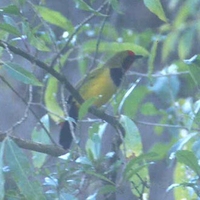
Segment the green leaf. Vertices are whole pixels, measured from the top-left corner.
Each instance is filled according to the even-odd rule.
[[[51,113],[49,113],[50,117],[57,123],[58,123],[61,121],[61,117],[64,117],[64,113],[62,109],[58,103],[56,96],[57,98],[57,96],[59,84],[59,81],[53,77],[51,75],[48,79],[45,92],[44,98],[45,104],[47,108]],[[72,51],[71,49],[64,54],[62,56],[59,61],[59,64],[54,67],[54,69],[58,72],[60,72],[60,65],[63,66],[64,66],[64,62],[65,64],[69,56]]]
[[[148,157],[149,161],[152,161],[161,160],[169,156],[169,149],[171,148],[172,144],[170,143],[161,143],[157,142],[159,143],[154,144],[152,148],[151,148],[149,152],[152,153],[151,156]]]
[[[59,104],[58,103],[57,98],[56,100],[56,95],[58,91],[58,84],[59,84],[57,79],[51,76],[50,76],[48,80],[45,92],[44,99],[47,110],[50,111],[49,116],[56,122],[60,122],[61,120],[60,116],[61,117],[64,117],[64,113]]]
[[[112,184],[110,185],[115,185],[115,183],[114,183],[109,179],[107,177],[92,171],[86,171],[86,173],[100,179],[106,182]]]
[[[178,31],[174,31],[169,34],[167,36],[163,44],[162,51],[162,60],[165,61],[172,51],[174,51],[176,45],[178,40],[179,34],[179,32]]]
[[[90,127],[89,132],[89,139],[88,139],[86,144],[86,148],[85,148],[91,161],[99,159],[101,155],[101,149],[102,143],[101,145],[102,139],[103,133],[104,133],[107,126],[107,123],[100,124],[98,123],[93,123],[92,127]]]
[[[20,11],[16,5],[11,4],[5,7],[1,7],[0,10],[0,15],[2,13],[7,14],[20,15],[21,14]]]
[[[159,121],[158,119],[158,124],[168,124],[169,122],[168,115],[165,113],[163,113],[162,117],[161,115]],[[161,126],[157,125],[159,126],[155,126],[154,129],[155,133],[160,136],[161,136],[165,128],[166,127]]]
[[[79,9],[87,11],[89,11],[93,10],[87,3],[82,0],[75,0],[76,8]]]
[[[13,18],[7,15],[3,15],[3,18],[5,23],[10,25],[14,27],[19,30],[18,27],[17,23],[15,22]]]
[[[71,34],[74,30],[74,28],[71,22],[64,16],[59,12],[55,11],[45,7],[39,6],[35,6],[35,8],[39,13],[44,20],[50,23],[63,29],[67,31]]]
[[[141,153],[142,149],[141,137],[138,129],[134,122],[131,119],[124,115],[121,115],[120,120],[121,121],[119,121],[124,128],[125,130],[125,135],[123,144],[121,146],[121,150],[122,148],[124,152],[127,157],[130,157],[134,155],[139,155]]]
[[[199,199],[194,197],[192,198],[191,193],[191,188],[189,188],[185,185],[184,185],[183,181],[186,180],[186,177],[188,173],[188,168],[184,168],[183,165],[184,164],[178,163],[177,162],[174,170],[174,174],[173,179],[174,177],[174,183],[178,183],[176,184],[172,184],[172,185],[168,187],[167,192],[171,189],[174,189],[174,193],[175,199],[195,199]],[[188,178],[191,179],[190,175]],[[191,183],[192,185],[192,180]]]
[[[179,26],[183,25],[186,21],[190,14],[192,6],[190,5],[191,1],[185,1],[183,5],[181,6],[180,7],[179,11],[177,12],[176,17],[174,20],[173,26],[176,28],[179,28]]]
[[[42,51],[50,52],[51,50],[51,49],[47,47],[44,41],[45,40],[43,40],[40,38],[36,37],[32,35],[30,38],[30,44],[36,48],[37,50]]]
[[[28,84],[36,86],[42,86],[42,83],[40,82],[39,81],[33,74],[34,73],[31,73],[20,66],[14,63],[9,62],[5,62],[4,64],[3,62],[3,66],[8,73],[14,78],[26,84]]]
[[[131,43],[127,43],[107,42],[101,42],[99,45],[99,52],[103,52],[104,53],[112,50],[113,53],[125,50],[130,50],[134,52],[139,55],[148,56],[149,54],[149,52],[144,48],[138,45]],[[91,40],[87,42],[82,46],[82,48],[83,52],[90,53],[92,53],[96,51],[96,40]]]
[[[4,163],[4,153],[5,143],[5,139],[0,145],[0,199],[4,199],[5,197],[4,198],[5,192],[5,187],[4,183],[5,185],[5,180],[3,171]]]
[[[49,137],[42,127],[35,127],[33,131],[31,136],[33,141],[36,142],[44,144],[51,144]],[[47,155],[42,153],[39,153],[34,151],[32,152],[33,158],[32,156],[34,166],[40,169],[45,162]],[[48,115],[44,115],[40,120],[41,122],[45,127],[49,132],[50,130],[49,119]]]
[[[155,156],[155,153],[151,153],[153,152],[150,153],[142,154],[137,157],[134,158],[129,161],[125,168],[124,173],[125,178],[129,180],[137,173],[141,170],[146,167],[150,164],[149,161],[150,159],[148,158],[151,158]]]
[[[196,55],[191,58],[187,60],[184,60],[184,61],[188,66],[191,76],[193,79],[195,83],[199,88],[200,86],[200,81],[199,77],[200,71],[200,55]]]
[[[166,16],[161,3],[160,0],[144,0],[144,3],[147,8],[156,15],[162,20],[165,22],[169,21],[168,20],[166,17]]]
[[[95,10],[85,2],[82,0],[75,0],[76,6],[76,8],[82,10],[91,12],[97,14],[95,15],[103,16],[107,16],[103,14],[102,14],[99,12],[98,12]]]
[[[85,116],[88,112],[89,107],[92,106],[97,99],[97,97],[92,97],[94,98],[91,98],[85,101],[84,102],[80,107],[79,111],[79,115],[78,118],[81,119]]]
[[[21,36],[21,35],[17,28],[9,24],[5,23],[0,23],[0,29],[1,29],[7,32],[17,36]]]
[[[200,175],[200,167],[198,163],[198,160],[192,151],[184,150],[179,150],[181,151],[177,151],[176,154],[177,161],[184,164],[190,168],[195,172],[196,172],[199,177]]]
[[[22,30],[23,34],[27,36],[29,43],[38,50],[41,51],[45,51],[47,52],[52,51],[47,45],[45,40],[42,39],[44,38],[38,37],[37,36],[38,31],[38,27],[32,28],[30,24],[26,22],[22,22],[21,24],[22,26]],[[49,44],[51,44],[55,41],[51,41],[51,43]],[[52,36],[51,38],[53,38]]]
[[[191,50],[194,38],[194,33],[195,35],[194,29],[188,29],[181,37],[179,40],[178,49],[179,56],[181,59],[185,59],[187,55],[191,52]]]
[[[140,78],[138,79],[137,79],[135,83],[131,85],[131,87],[127,90],[125,94],[123,94],[123,96],[122,100],[121,100],[119,105],[118,108],[118,113],[121,113],[121,111],[125,102],[126,102],[126,100],[133,92],[133,91],[136,87],[139,82],[140,82],[141,78]]]
[[[101,187],[98,193],[101,194],[106,194],[115,192],[117,188],[115,186],[111,185],[103,185],[105,186]]]
[[[119,14],[123,14],[121,10],[120,11],[119,1],[117,0],[111,0],[110,3],[113,9],[114,10],[118,12]]]
[[[144,104],[143,104],[141,108],[141,112],[143,115],[150,116],[157,115],[158,113],[158,111],[152,103],[148,102]]]
[[[149,92],[147,88],[148,87],[141,86],[140,87],[136,87],[131,94],[127,97],[125,102],[124,103],[124,114],[130,117],[131,118],[133,118],[137,113],[140,108],[141,105],[143,100],[148,93]]]
[[[27,159],[27,155],[23,154],[25,153],[10,139],[8,138],[6,139],[5,148],[5,157],[6,163],[9,167],[11,176],[15,182],[20,191],[20,192],[24,197],[26,199],[35,200],[42,199],[40,200],[46,199],[43,195],[42,187],[40,183],[36,181],[35,176],[34,170],[31,165],[29,160]]]

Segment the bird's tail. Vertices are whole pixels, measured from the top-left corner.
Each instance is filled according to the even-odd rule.
[[[59,140],[59,144],[65,149],[69,149],[71,145],[73,138],[71,131],[69,122],[67,121],[66,120],[62,126],[60,133]],[[78,107],[76,103],[74,102],[72,102],[69,110],[69,117],[73,118],[75,121],[76,122],[78,119]],[[75,130],[76,124],[77,123],[74,123],[73,124]]]

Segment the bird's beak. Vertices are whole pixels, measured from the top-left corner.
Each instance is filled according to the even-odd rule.
[[[139,59],[144,57],[141,55],[135,55],[135,59]]]

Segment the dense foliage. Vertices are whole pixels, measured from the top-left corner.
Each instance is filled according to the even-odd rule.
[[[132,27],[115,27],[110,19],[110,15],[127,15],[123,11],[121,4],[116,0],[95,1],[73,0],[70,4],[77,13],[83,14],[84,18],[79,18],[79,23],[72,22],[73,16],[66,16],[60,12],[49,7],[45,1],[36,2],[25,0],[13,0],[0,8],[0,84],[0,98],[4,99],[4,91],[9,90],[12,94],[17,96],[18,100],[25,105],[22,116],[7,129],[0,128],[0,199],[98,199],[117,199],[120,192],[128,195],[123,187],[128,188],[135,199],[149,199],[154,192],[154,186],[163,182],[153,182],[151,168],[162,161],[166,168],[171,168],[172,181],[164,189],[166,194],[171,192],[175,199],[195,199],[200,198],[199,180],[200,176],[200,137],[199,113],[200,106],[199,91],[200,58],[199,54],[200,30],[199,16],[200,4],[199,0],[168,0],[163,7],[161,0],[142,0],[141,4],[158,18],[160,25],[155,28],[147,28],[139,31]],[[78,145],[81,139],[82,125],[78,129],[73,147],[67,153],[56,144],[55,133],[51,128],[65,119],[69,120],[66,114],[66,97],[70,93],[77,99],[76,91],[70,83],[85,75],[93,68],[115,52],[127,49],[144,56],[144,59],[138,62],[128,76],[120,90],[103,110],[94,108],[89,111],[95,116],[93,119],[86,117],[88,110],[92,104],[93,99],[84,102],[80,108],[79,119],[83,125],[90,123],[90,128],[84,128],[87,137],[84,145]],[[27,140],[23,140],[22,134],[15,134],[16,129],[24,124],[31,115],[37,122],[31,132],[25,132]],[[105,139],[110,132],[114,132],[111,139]],[[110,147],[104,144],[103,140],[110,140]],[[154,140],[152,144],[148,145],[150,138]],[[1,115],[7,111],[2,108]],[[117,120],[116,125],[111,122]]]

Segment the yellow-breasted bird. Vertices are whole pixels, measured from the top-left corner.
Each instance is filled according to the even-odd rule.
[[[123,77],[125,73],[131,66],[133,62],[137,59],[143,57],[140,55],[135,55],[135,53],[129,50],[121,51],[117,53],[112,57],[102,66],[91,71],[85,79],[81,80],[78,87],[76,88],[77,90],[84,100],[87,100],[94,97],[98,97],[97,98],[92,105],[99,107],[107,103],[109,100],[116,92],[121,83]],[[60,134],[59,142],[64,149],[68,149],[70,146],[73,138],[71,132],[69,121],[65,121],[61,129]],[[72,98],[74,97],[69,97],[69,102],[70,106],[68,114],[72,118],[76,121],[78,120],[78,113],[80,105]],[[74,127],[75,129],[75,123],[73,123]]]

